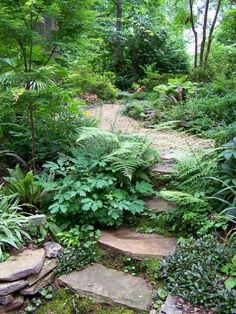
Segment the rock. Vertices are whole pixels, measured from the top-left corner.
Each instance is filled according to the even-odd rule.
[[[12,296],[13,295],[6,295],[4,296],[0,296],[0,304],[2,305],[6,305],[12,303],[14,299]]]
[[[153,198],[155,199],[150,199],[145,201],[145,207],[151,209],[155,210],[154,211],[159,213],[164,212],[169,209],[171,209],[176,208],[176,204],[171,202],[166,201],[160,198]]]
[[[137,259],[150,258],[157,258],[168,255],[174,250],[176,243],[176,239],[172,237],[166,237],[161,235],[155,234],[150,234],[140,233],[124,228],[113,231],[102,231],[102,234],[98,241],[105,247],[106,247],[123,254]]]
[[[58,260],[56,259],[46,259],[44,263],[43,267],[39,273],[37,274],[32,275],[27,278],[28,282],[29,287],[30,286],[34,284],[38,281],[43,277],[46,275],[55,268],[56,268],[58,264]]]
[[[158,314],[157,311],[158,310],[153,309],[148,313],[151,314]]]
[[[160,314],[183,314],[183,311],[177,308],[177,300],[174,296],[168,295],[168,296],[165,302],[161,307]]]
[[[172,164],[166,163],[164,164],[158,165],[153,168],[152,171],[155,173],[165,175],[170,174],[168,175],[176,173],[176,171],[173,166]]]
[[[5,296],[21,289],[24,287],[28,284],[28,281],[24,280],[20,280],[18,281],[12,282],[8,282],[0,283],[0,296]]]
[[[90,296],[98,302],[103,303],[122,305],[139,311],[141,310],[145,311],[148,310],[152,302],[152,287],[144,279],[132,276],[116,270],[107,268],[100,264],[96,264],[80,271],[75,271],[69,274],[59,277],[60,284],[67,287],[80,296]]]
[[[14,310],[20,307],[24,304],[24,297],[22,296],[18,296],[14,298],[13,302],[7,305],[4,305],[0,306],[0,314],[5,314],[9,311]]]
[[[45,243],[44,244],[44,248],[46,252],[46,256],[49,258],[56,258],[63,250],[63,248],[59,243],[55,242],[47,242]]]
[[[15,281],[19,279],[27,277],[32,274],[39,273],[42,268],[44,263],[45,257],[45,253],[44,249],[40,249],[36,250],[26,250],[19,254],[15,256],[11,256],[8,260],[0,264],[0,281]]]
[[[27,287],[21,290],[20,293],[23,295],[33,295],[37,293],[38,293],[39,289],[40,289],[48,285],[52,282],[54,277],[54,273],[53,272],[49,273],[49,274],[42,278],[33,285],[29,287]]]

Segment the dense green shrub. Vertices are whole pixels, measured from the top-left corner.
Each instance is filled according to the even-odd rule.
[[[68,81],[69,86],[80,92],[85,93],[89,93],[97,95],[100,99],[105,100],[111,100],[115,98],[118,91],[112,83],[114,80],[113,73],[111,72],[104,73],[102,74],[94,72],[89,65],[81,65],[78,67],[73,68],[69,76]]]
[[[35,130],[37,136],[36,147],[36,164],[41,165],[47,160],[53,160],[57,158],[59,153],[64,153],[70,150],[72,143],[74,143],[78,135],[78,128],[85,126],[96,126],[97,124],[96,120],[90,117],[85,116],[82,112],[77,114],[69,111],[73,108],[65,108],[67,107],[56,110],[55,112],[49,111],[46,116],[44,111],[36,111]],[[10,115],[5,115],[0,118],[0,128],[2,132],[2,137],[0,140],[0,147],[14,151],[22,157],[25,161],[29,162],[31,159],[31,135],[28,123],[28,116],[24,114],[19,114],[13,113]]]
[[[152,186],[149,182],[149,170],[157,162],[157,153],[142,139],[126,135],[117,135],[94,128],[85,128],[80,135],[78,142],[78,148],[73,151],[71,156],[61,156],[57,162],[47,162],[44,167],[52,173],[41,179],[45,189],[52,197],[51,204],[49,207],[49,211],[54,214],[61,215],[72,222],[83,224],[120,225],[125,212],[133,214],[139,213],[144,210],[144,203],[140,198],[153,194]],[[53,174],[54,178],[50,180]]]
[[[217,239],[210,237],[205,237],[200,239],[191,239],[182,243],[179,243],[174,253],[167,257],[163,260],[159,269],[161,278],[165,279],[167,284],[167,288],[171,294],[177,295],[193,303],[197,303],[214,309],[218,313],[231,313],[236,306],[236,289],[227,289],[224,285],[224,281],[228,278],[222,273],[221,269],[233,256],[235,250],[225,247],[217,242]]]

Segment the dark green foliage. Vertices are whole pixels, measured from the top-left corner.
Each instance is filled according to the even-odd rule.
[[[217,239],[208,236],[197,240],[193,239],[179,243],[174,253],[163,260],[160,268],[161,276],[166,282],[168,291],[172,294],[177,295],[191,302],[203,305],[214,309],[216,313],[231,313],[236,306],[236,289],[225,289],[224,282],[227,277],[222,273],[221,268],[232,258],[234,253],[232,249],[225,247],[217,242]]]
[[[150,176],[149,173],[150,168],[154,165],[157,159],[156,152],[147,144],[142,139],[123,135],[118,136],[112,133],[106,132],[98,129],[88,128],[83,131],[79,139],[80,147],[72,152],[72,156],[63,156],[58,159],[57,163],[49,162],[45,164],[45,168],[49,169],[51,173],[45,179],[49,182],[42,182],[45,190],[49,192],[52,197],[52,203],[49,207],[49,212],[59,215],[71,221],[73,217],[75,223],[89,224],[114,225],[120,225],[124,216],[125,212],[133,214],[139,213],[144,210],[144,202],[140,199],[144,196],[152,195],[154,192],[151,185],[148,181]],[[54,180],[51,179],[54,173]]]
[[[80,227],[76,226],[68,231],[58,234],[59,241],[65,248],[63,252],[59,256],[59,264],[56,270],[56,274],[60,275],[62,274],[69,273],[76,269],[83,269],[85,266],[98,260],[99,256],[99,251],[97,241],[99,234],[92,226],[84,226]]]

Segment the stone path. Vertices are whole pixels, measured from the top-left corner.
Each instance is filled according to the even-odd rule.
[[[137,259],[152,258],[159,258],[168,255],[175,249],[176,241],[175,237],[167,237],[160,235],[156,234],[152,234],[140,233],[124,228],[112,231],[102,231],[102,234],[99,240],[98,240],[101,245],[112,250]]]
[[[59,278],[59,283],[64,286],[67,287],[80,296],[91,296],[100,303],[115,304],[122,305],[140,311],[142,310],[147,311],[151,307],[152,299],[152,287],[144,279],[132,276],[116,270],[107,268],[100,264],[96,264],[85,269],[80,271],[75,271],[67,275],[64,275]]]
[[[140,122],[128,117],[121,115],[122,105],[116,104],[104,104],[104,105],[90,109],[90,114],[100,120],[100,127],[105,130],[121,131],[143,136],[160,152],[162,156],[174,159],[180,159],[192,154],[192,150],[196,152],[200,149],[214,146],[214,141],[206,139],[201,139],[183,132],[169,131],[158,131],[151,129],[147,129],[143,128]]]
[[[33,295],[38,293],[39,289],[46,286],[52,282],[54,278],[54,274],[53,270],[57,267],[58,263],[57,259],[55,258],[50,259],[46,258],[47,251],[42,248],[34,250],[27,249],[18,255],[12,256],[4,262],[0,263],[0,313],[6,313],[9,311],[17,309],[18,314],[18,308],[22,306],[24,302],[24,296]],[[54,250],[54,257],[56,257],[56,253]],[[61,245],[59,249],[62,249]]]
[[[171,202],[166,201],[160,198],[155,198],[153,199],[149,199],[145,201],[145,208],[148,209],[152,209],[154,212],[159,213],[165,212],[166,210],[176,208],[176,204],[175,204]]]

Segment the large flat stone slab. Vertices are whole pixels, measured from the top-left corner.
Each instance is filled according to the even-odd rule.
[[[152,170],[152,172],[157,174],[164,175],[171,175],[176,173],[176,171],[173,165],[174,164],[164,163],[166,164],[162,164],[155,166]]]
[[[152,301],[152,287],[144,279],[132,276],[116,270],[107,268],[100,264],[95,264],[81,271],[75,271],[67,275],[64,275],[59,278],[59,283],[81,296],[88,296],[92,297],[97,301],[101,303],[114,304],[125,306],[140,311],[147,311],[151,305]]]
[[[11,295],[6,295],[4,296],[0,296],[0,304],[3,305],[7,305],[13,302],[14,300],[13,296]]]
[[[114,231],[102,231],[102,234],[98,241],[104,246],[118,252],[128,256],[139,259],[150,258],[158,258],[169,255],[175,248],[176,244],[176,239],[172,237],[166,237],[161,235],[155,234],[151,234],[139,233],[126,228],[122,228]]]
[[[153,209],[155,212],[159,213],[167,211],[169,209],[177,208],[175,203],[166,201],[160,198],[153,198],[155,199],[150,199],[145,201],[145,207],[149,209]]]
[[[39,249],[35,250],[26,250],[19,254],[15,256],[11,256],[8,260],[0,264],[0,281],[15,281],[22,278],[28,277],[29,275],[39,273],[42,268],[44,263],[45,257],[45,253],[44,249]]]
[[[8,282],[0,283],[0,296],[5,296],[21,289],[25,287],[28,283],[28,281],[24,280],[17,280],[19,281],[12,282]]]
[[[10,311],[13,310],[17,309],[23,305],[24,301],[24,297],[22,296],[18,296],[14,298],[13,302],[7,305],[4,305],[0,306],[0,314],[5,314]]]

